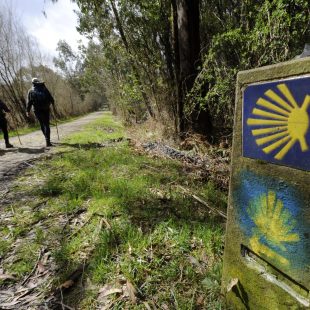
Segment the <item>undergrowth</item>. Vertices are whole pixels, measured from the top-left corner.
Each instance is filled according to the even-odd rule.
[[[179,189],[179,185],[203,196],[211,206],[223,208],[225,204],[225,195],[216,189],[212,183],[207,183],[179,162],[162,158],[156,158],[136,153],[126,140],[120,140],[125,136],[124,128],[107,113],[103,118],[87,126],[80,132],[69,137],[58,154],[51,159],[46,159],[27,171],[27,175],[21,177],[15,189],[15,196],[22,193],[24,200],[12,202],[7,208],[13,208],[15,212],[10,224],[0,230],[1,237],[10,235],[0,243],[0,255],[4,258],[11,255],[11,247],[18,238],[25,238],[25,241],[15,248],[16,261],[4,263],[3,268],[21,280],[34,268],[36,252],[43,246],[50,251],[57,268],[53,281],[53,288],[67,280],[70,274],[82,264],[84,269],[79,283],[65,294],[63,302],[77,309],[95,309],[108,303],[111,309],[144,309],[152,306],[161,309],[223,309],[220,286],[223,244],[223,225],[222,220],[210,214],[209,210],[195,201]],[[122,295],[118,292],[103,297],[97,293],[108,285],[115,288],[123,287],[127,282],[134,294]],[[42,223],[38,228],[34,223]],[[44,201],[44,208],[39,203]],[[5,288],[6,282],[1,283]]]

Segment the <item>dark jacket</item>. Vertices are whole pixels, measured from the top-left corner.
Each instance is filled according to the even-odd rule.
[[[10,112],[10,111],[4,102],[0,99],[0,117],[1,117],[3,118],[5,114],[5,112]]]
[[[49,110],[49,106],[50,104],[54,104],[54,99],[47,88],[46,87],[44,83],[37,83],[32,85],[34,86],[28,91],[27,102],[27,112],[30,112],[32,106],[34,106],[34,110],[37,111],[47,111]]]

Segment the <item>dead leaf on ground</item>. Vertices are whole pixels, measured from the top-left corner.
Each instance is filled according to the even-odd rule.
[[[205,252],[204,250],[201,256],[200,255],[200,260],[205,264],[207,265],[208,264],[210,260],[209,256],[205,253]]]
[[[161,305],[162,309],[166,310],[170,310],[169,309],[168,305],[164,303],[164,304]]]
[[[15,299],[14,297],[13,301],[18,301],[29,294],[31,294],[33,292],[33,288],[25,288],[21,293],[20,295],[15,294]]]
[[[102,288],[99,290],[99,297],[98,297],[99,299],[113,294],[121,293],[124,291],[120,288],[118,288],[113,286],[109,284],[106,285]]]
[[[31,295],[22,300],[22,304],[23,306],[28,305],[30,306],[32,303],[32,302],[40,300],[39,299],[40,294],[41,296],[41,292],[38,293],[33,295]],[[26,309],[31,309],[30,307]]]
[[[152,310],[152,309],[148,303],[146,302],[143,303],[146,309],[148,310]]]
[[[201,273],[203,271],[203,267],[199,261],[194,257],[189,255],[188,257],[191,264],[197,267],[199,272]]]
[[[231,291],[233,287],[237,285],[239,280],[237,279],[239,278],[235,278],[231,279],[231,280],[227,286],[227,292],[230,292]]]
[[[105,224],[107,229],[110,230],[112,228],[110,224],[107,220],[108,219],[103,218],[103,220]]]
[[[2,302],[1,307],[11,309],[11,307],[16,305],[20,303],[20,301],[14,301],[7,303],[3,303]]]
[[[111,309],[111,308],[113,304],[112,302],[109,303],[101,307],[100,310],[107,310]]]
[[[107,284],[99,290],[99,294],[97,300],[99,303],[101,308],[99,309],[102,310],[106,310],[111,308],[116,299],[114,295],[115,294],[119,294],[123,293],[123,290],[119,287],[115,287],[115,285],[113,284]]]
[[[204,301],[204,297],[205,296],[201,295],[197,298],[196,303],[196,305],[200,306],[203,305]]]
[[[150,192],[155,195],[160,199],[164,199],[165,197],[165,196],[164,192],[160,191],[161,190],[154,188],[152,188],[151,187]]]
[[[41,261],[39,261],[37,267],[37,269],[38,273],[42,273],[45,272],[46,269],[44,265]]]
[[[128,279],[126,283],[126,288],[130,299],[133,304],[136,304],[137,299],[136,297],[137,291],[135,287],[133,285]]]
[[[46,265],[48,262],[51,255],[51,253],[50,252],[46,252],[43,257],[41,261],[43,265]]]
[[[70,280],[65,281],[65,282],[60,285],[60,288],[64,288],[67,289],[71,287],[74,283],[74,281],[70,279]]]
[[[16,277],[12,276],[14,275],[6,274],[0,274],[0,280],[16,280]]]
[[[14,292],[12,291],[4,290],[0,290],[0,296],[3,297],[5,295],[10,297],[14,297]]]

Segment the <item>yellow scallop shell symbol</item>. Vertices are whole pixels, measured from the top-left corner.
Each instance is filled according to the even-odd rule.
[[[282,160],[290,149],[293,147],[296,142],[299,142],[301,150],[305,153],[309,148],[305,137],[309,129],[309,116],[307,110],[310,103],[310,95],[306,95],[302,104],[301,107],[298,105],[287,85],[283,83],[276,85],[281,94],[281,97],[271,89],[265,92],[265,96],[273,101],[272,102],[261,97],[257,100],[256,105],[259,106],[253,109],[252,114],[260,117],[258,118],[248,118],[247,125],[259,128],[252,130],[252,133],[256,140],[257,145],[263,147],[263,151],[267,154],[277,150],[274,158],[278,160]]]
[[[285,208],[282,200],[278,199],[275,192],[271,191],[267,193],[263,194],[252,201],[247,209],[247,213],[256,226],[252,228],[252,236],[250,239],[250,245],[253,251],[259,254],[263,254],[269,258],[276,260],[279,263],[285,266],[291,265],[290,264],[289,260],[281,255],[287,251],[287,244],[298,242],[300,239],[299,234],[293,231],[296,226],[296,223],[288,209]],[[271,244],[273,248],[270,247]]]

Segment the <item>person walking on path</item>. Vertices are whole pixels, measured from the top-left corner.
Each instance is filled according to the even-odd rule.
[[[54,103],[54,99],[45,85],[44,82],[36,78],[32,78],[32,88],[28,91],[27,106],[27,115],[28,117],[33,105],[34,109],[34,113],[40,124],[41,129],[45,137],[46,142],[46,146],[53,146],[50,140],[50,105],[52,104],[55,111]]]
[[[9,143],[9,138],[7,125],[7,121],[5,115],[5,113],[10,113],[10,111],[9,109],[4,102],[0,99],[0,129],[2,130],[4,137],[6,148],[13,148],[13,145]]]

